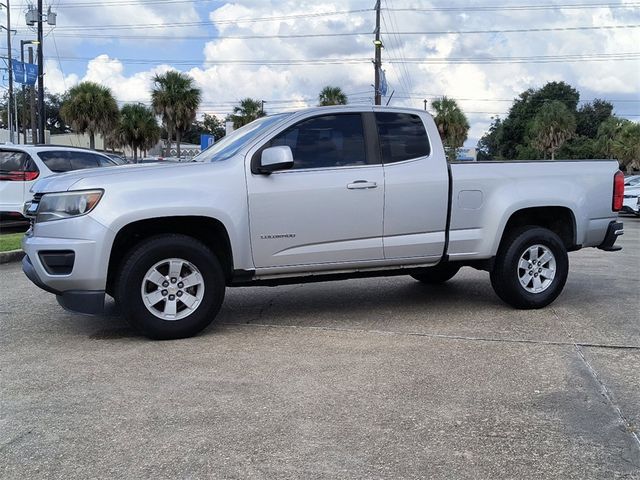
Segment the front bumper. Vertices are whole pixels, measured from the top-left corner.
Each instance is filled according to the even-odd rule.
[[[92,314],[99,314],[104,312],[105,291],[75,291],[71,290],[62,292],[54,289],[45,284],[40,278],[29,257],[25,256],[22,261],[22,269],[26,276],[38,287],[50,293],[55,294],[58,302],[64,309],[77,313]]]
[[[23,249],[26,255],[23,261],[23,271],[33,283],[44,290],[56,295],[61,306],[72,311],[91,314],[101,313],[103,309],[110,251],[114,236],[110,230],[88,216],[35,224],[32,231],[28,232],[23,241]]]
[[[605,238],[602,244],[599,245],[598,248],[605,251],[619,251],[623,247],[614,245],[618,237],[624,234],[623,226],[622,222],[611,221],[608,226]]]

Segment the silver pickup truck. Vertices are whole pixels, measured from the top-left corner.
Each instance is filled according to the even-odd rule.
[[[442,283],[452,278],[463,265],[488,271],[496,295],[515,308],[542,308],[561,294],[568,272],[568,252],[585,247],[618,250],[614,243],[623,230],[616,217],[623,201],[623,177],[615,161],[548,161],[448,163],[434,121],[425,111],[395,108],[341,106],[316,108],[261,118],[227,136],[187,164],[125,166],[68,173],[44,179],[33,185],[34,199],[24,207],[33,224],[25,237],[23,271],[36,285],[56,295],[63,308],[84,313],[101,312],[107,294],[113,296],[128,320],[146,336],[161,339],[187,337],[199,332],[213,321],[222,305],[226,286],[273,285],[380,275],[409,275],[423,283]]]

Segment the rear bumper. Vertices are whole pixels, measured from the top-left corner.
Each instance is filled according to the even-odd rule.
[[[66,310],[78,313],[89,314],[99,314],[104,311],[105,291],[89,291],[79,290],[59,291],[48,286],[41,279],[28,256],[25,256],[22,261],[22,268],[24,273],[36,286],[48,292],[56,295],[58,303]]]
[[[623,222],[611,221],[608,226],[605,238],[602,244],[599,245],[598,248],[605,251],[619,251],[623,247],[614,245],[618,237],[624,234],[623,226]]]

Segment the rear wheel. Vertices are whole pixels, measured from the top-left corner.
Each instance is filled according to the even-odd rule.
[[[490,275],[492,285],[497,295],[504,301],[515,308],[526,309],[533,309],[545,307],[554,301],[561,292],[566,282],[568,271],[568,257],[566,249],[561,239],[554,233],[548,229],[532,226],[517,229],[504,241],[499,250],[494,267]]]
[[[194,238],[182,235],[162,235],[145,240],[137,245],[128,255],[120,272],[116,287],[116,298],[126,318],[135,328],[148,337],[156,339],[173,339],[193,336],[209,325],[215,319],[224,298],[225,284],[224,274],[217,258],[206,246]]]
[[[455,276],[461,268],[459,265],[447,263],[442,263],[432,267],[426,268],[417,273],[410,275],[415,279],[426,284],[440,284],[449,280]]]

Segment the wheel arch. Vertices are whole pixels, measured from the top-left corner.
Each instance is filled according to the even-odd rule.
[[[503,228],[500,237],[500,247],[510,233],[519,228],[529,225],[546,228],[559,236],[568,252],[579,249],[581,246],[577,244],[577,227],[575,215],[569,207],[563,206],[542,206],[523,208],[515,211],[510,215]]]
[[[112,293],[114,289],[114,282],[128,251],[142,241],[153,236],[164,234],[181,234],[190,236],[200,241],[210,248],[220,261],[227,284],[231,281],[234,268],[232,247],[228,231],[222,222],[215,218],[203,216],[172,216],[168,217],[158,217],[134,221],[120,228],[114,239],[110,252],[107,276],[107,293]]]

